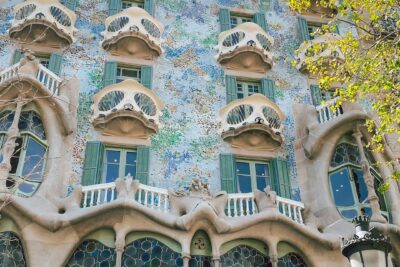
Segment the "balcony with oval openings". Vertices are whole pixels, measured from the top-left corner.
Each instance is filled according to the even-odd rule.
[[[161,110],[164,105],[154,92],[132,79],[128,79],[117,84],[113,84],[106,87],[93,97],[94,101],[92,108],[93,112],[92,123],[97,130],[101,131],[103,135],[111,135],[145,139],[151,134],[156,133],[159,127],[159,117],[162,115]]]
[[[136,7],[130,7],[114,15],[107,18],[105,23],[106,29],[102,34],[104,37],[102,44],[103,49],[107,50],[112,54],[122,56],[134,56],[135,58],[146,59],[154,59],[162,54],[161,41],[161,37],[163,30],[163,25],[143,9]]]
[[[229,69],[242,70],[264,73],[273,66],[272,54],[270,51],[274,41],[272,37],[267,34],[259,25],[251,22],[246,22],[239,25],[232,29],[222,32],[219,36],[219,42],[217,47],[218,53],[216,56],[217,61],[223,66]]]
[[[74,26],[76,20],[76,16],[74,12],[63,5],[56,0],[36,0],[34,1],[26,1],[14,7],[15,13],[14,19],[9,30],[9,36],[21,43],[37,44],[55,47],[64,47],[71,44],[74,40],[74,33],[76,29]]]
[[[248,97],[231,102],[219,111],[221,126],[220,132],[223,140],[229,142],[233,147],[262,150],[273,150],[279,147],[283,141],[283,122],[285,116],[277,105],[262,94],[255,94]]]
[[[316,62],[323,64],[329,64],[329,66],[333,66],[332,62],[342,62],[345,60],[343,54],[340,49],[334,44],[339,41],[341,37],[337,34],[333,33],[327,33],[316,37],[312,40],[303,42],[300,46],[297,53],[296,60],[297,61],[296,68],[300,71],[306,73],[308,72],[307,67],[310,64]]]

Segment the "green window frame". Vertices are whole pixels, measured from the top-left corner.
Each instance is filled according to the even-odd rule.
[[[241,99],[252,95],[256,93],[262,93],[261,83],[262,82],[237,80],[236,83],[236,85],[237,99]]]
[[[127,175],[136,176],[137,152],[136,148],[126,149],[128,148],[109,147],[105,147],[104,151],[103,170],[103,175],[102,179],[103,183],[113,182],[118,178],[126,177]],[[115,175],[115,169],[119,173],[114,177],[112,171]],[[112,159],[115,161],[110,161]],[[110,175],[110,177],[106,176]]]
[[[317,32],[324,26],[322,25],[327,25],[324,23],[317,22],[307,21],[307,30],[310,37],[310,40],[312,40],[319,36],[321,34]]]
[[[121,2],[121,10],[122,10],[132,7],[138,7],[144,9],[144,1],[125,0],[124,0],[122,1]]]
[[[141,68],[136,67],[132,66],[121,65],[117,65],[116,83],[122,82],[123,81],[127,79],[133,79],[139,82],[140,84],[141,80]]]
[[[248,22],[252,22],[254,21],[252,16],[248,16],[236,14],[230,13],[230,25],[231,29],[232,29],[241,24]]]
[[[271,172],[272,174],[271,167],[272,165],[270,161],[253,160],[238,158],[235,163],[236,170],[237,184],[237,189],[238,193],[246,193],[253,192],[257,189],[261,191],[268,186],[268,185],[272,187],[272,183],[271,178],[272,180]],[[249,181],[250,183],[250,187],[244,184]],[[252,190],[245,190],[250,188]]]

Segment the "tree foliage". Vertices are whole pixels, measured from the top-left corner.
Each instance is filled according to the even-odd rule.
[[[328,19],[329,23],[313,34],[318,35],[335,32],[335,25],[340,25],[341,33],[341,38],[331,38],[328,42],[316,44],[308,47],[306,54],[307,71],[319,79],[320,87],[324,90],[337,87],[335,94],[339,97],[339,102],[360,100],[369,105],[375,115],[373,119],[367,120],[366,125],[372,134],[371,146],[378,151],[384,150],[384,134],[395,134],[398,141],[400,133],[400,6],[400,0],[289,0],[290,8],[299,13],[316,13]],[[323,53],[327,56],[316,59],[315,55],[321,54],[324,50],[332,53]],[[342,52],[339,56],[336,52],[337,48]]]

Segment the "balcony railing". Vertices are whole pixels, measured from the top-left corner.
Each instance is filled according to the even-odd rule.
[[[241,52],[246,52],[251,51],[259,54],[264,62],[266,69],[271,68],[273,63],[272,58],[271,48],[274,42],[273,38],[266,33],[260,26],[256,24],[251,22],[240,24],[234,28],[223,32],[219,36],[219,41],[217,46],[218,52],[216,58],[219,63],[223,65],[229,60]]]
[[[340,116],[344,114],[344,111],[342,107],[343,106],[337,105],[338,98],[334,98],[316,107],[316,109],[318,117],[318,121],[322,124]]]
[[[168,192],[168,190],[140,184],[134,196],[129,199],[138,203],[150,209],[162,212],[170,212],[170,202]],[[88,208],[103,205],[112,202],[118,198],[115,183],[110,183],[87,186],[82,187],[82,193],[81,208]],[[227,217],[239,217],[250,216],[259,213],[256,205],[254,193],[234,193],[228,195],[225,212]],[[280,213],[301,224],[304,223],[301,211],[304,209],[304,204],[300,202],[276,196],[277,209]]]
[[[148,89],[138,82],[132,79],[128,79],[116,84],[108,86],[102,90],[93,97],[94,101],[92,108],[93,111],[92,122],[100,118],[105,118],[110,115],[118,113],[118,112],[133,111],[142,116],[149,122],[154,124],[159,125],[159,118],[162,114],[161,110],[164,105],[152,90]]]
[[[298,50],[296,58],[297,63],[296,68],[301,71],[303,71],[306,69],[308,62],[315,62],[320,59],[327,58],[333,59],[333,58],[337,60],[344,61],[344,56],[338,47],[334,47],[334,43],[340,40],[341,37],[337,34],[331,33],[327,33],[329,34],[324,34],[316,37],[313,40],[302,43]]]
[[[58,96],[59,94],[59,89],[62,82],[62,79],[48,69],[42,65],[39,64],[39,67],[37,72],[35,76],[38,81],[47,89],[49,94]],[[18,72],[21,65],[20,62],[0,72],[0,84],[6,80],[19,77],[19,72]]]
[[[60,35],[64,34],[68,36],[68,42],[71,43],[74,39],[73,35],[76,30],[74,26],[76,20],[76,16],[74,12],[67,8],[58,1],[56,0],[29,0],[14,6],[15,16],[10,29],[10,34],[12,35],[19,31],[22,31],[26,26],[34,24],[44,24],[44,26],[50,27],[54,30],[59,31]]]
[[[119,13],[109,17],[106,19],[105,26],[106,30],[101,34],[105,37],[102,43],[103,48],[107,50],[112,45],[118,42],[124,38],[133,36],[141,39],[147,43],[150,49],[154,50],[159,56],[162,52],[161,43],[162,41],[161,36],[163,32],[163,25],[143,9],[136,7],[132,7],[123,10]],[[129,52],[132,53],[136,52],[137,46],[133,45],[131,39],[129,41],[133,47]]]
[[[227,131],[234,130],[246,125],[255,124],[260,124],[268,126],[276,135],[281,135],[283,128],[283,121],[285,117],[278,106],[262,94],[255,94],[245,98],[233,101],[223,108],[220,112],[221,128],[220,132],[222,133]]]

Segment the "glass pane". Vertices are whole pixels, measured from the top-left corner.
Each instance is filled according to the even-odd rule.
[[[347,168],[345,168],[330,174],[330,181],[334,199],[337,206],[352,206],[355,204],[353,194],[351,189],[350,178],[349,172]]]
[[[247,193],[252,192],[251,181],[251,177],[249,176],[242,175],[238,175],[239,188],[239,192],[242,193]]]
[[[269,184],[270,186],[269,175],[269,165],[267,164],[257,163],[255,164],[256,172],[256,177],[257,189],[263,191]]]
[[[126,165],[125,170],[125,176],[129,175],[135,178],[137,177],[135,177],[136,173],[136,166],[134,165]]]
[[[250,175],[250,164],[246,162],[236,162],[236,165],[237,173],[241,174],[245,174]]]
[[[136,152],[127,152],[126,155],[126,163],[131,165],[135,165],[136,163],[136,159],[137,155]]]
[[[120,151],[111,150],[107,150],[106,153],[107,163],[110,163],[119,164],[120,160]]]
[[[10,173],[15,174],[17,170],[19,161],[22,148],[23,140],[22,138],[17,138],[16,141],[16,146],[14,150],[14,152],[10,160],[11,168]]]
[[[360,203],[366,203],[367,201],[368,194],[367,187],[364,180],[362,170],[354,169],[352,169],[352,174],[354,181],[355,186],[358,198]]]
[[[355,210],[344,210],[342,211],[341,212],[342,216],[343,216],[348,219],[352,219],[358,215],[357,211]]]
[[[45,157],[45,153],[46,151],[45,147],[40,144],[35,140],[34,139],[29,137],[27,144],[25,157],[24,160],[24,164],[23,168],[22,175],[23,176],[30,180],[41,180],[42,178],[42,174]]]
[[[33,194],[36,190],[38,188],[38,184],[34,184],[25,182],[23,182],[19,185],[18,190],[21,192],[25,195],[29,196],[33,195]]]
[[[106,170],[105,183],[113,182],[118,178],[119,174],[119,164],[107,164],[106,166]]]
[[[231,28],[232,28],[236,27],[238,23],[238,22],[237,18],[233,17],[230,18]]]
[[[368,215],[370,217],[372,216],[372,212],[371,208],[367,207],[363,207],[365,208],[361,208],[361,213],[364,215]]]

